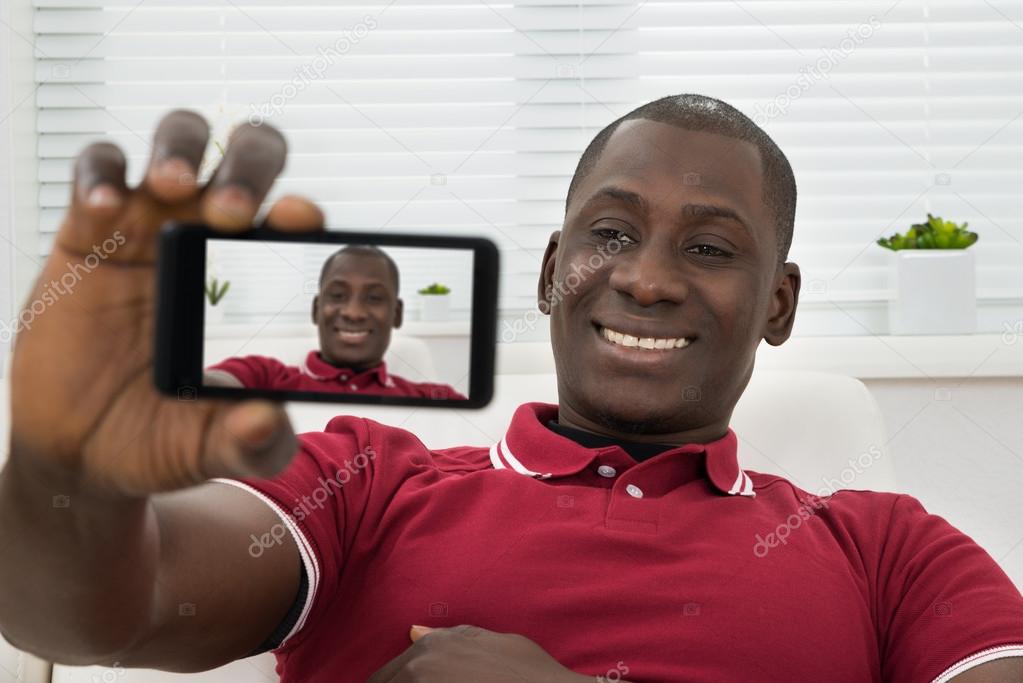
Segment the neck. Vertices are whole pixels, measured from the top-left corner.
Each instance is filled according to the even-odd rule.
[[[342,368],[350,370],[355,374],[359,374],[365,371],[373,368],[379,366],[383,359],[363,364],[355,364],[335,361],[329,358],[320,351],[319,356],[323,361],[332,366],[338,368]]]
[[[577,410],[568,401],[560,400],[557,420],[560,425],[610,438],[637,443],[647,443],[666,444],[677,446],[693,443],[708,443],[721,438],[728,432],[729,417],[709,424],[676,430],[669,427],[665,428],[647,423],[633,424],[588,416]]]

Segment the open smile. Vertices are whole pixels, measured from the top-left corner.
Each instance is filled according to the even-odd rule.
[[[349,344],[360,344],[368,339],[372,332],[369,330],[347,330],[335,329],[334,331],[342,342]]]
[[[593,329],[600,342],[598,346],[601,354],[607,357],[610,362],[623,365],[632,369],[648,368],[657,372],[666,371],[672,367],[694,340],[696,336],[669,336],[663,333],[657,334],[647,330],[629,329],[624,330],[593,323]]]
[[[616,346],[637,351],[665,351],[685,348],[692,342],[692,338],[686,337],[665,337],[641,336],[638,332],[632,333],[603,326],[598,324],[597,329],[600,336],[608,342]]]

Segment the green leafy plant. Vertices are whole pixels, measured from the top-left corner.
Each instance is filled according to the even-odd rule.
[[[926,223],[913,224],[905,233],[896,233],[889,237],[882,237],[876,241],[881,246],[896,251],[906,249],[964,249],[975,243],[978,238],[978,233],[967,231],[967,221],[960,225],[929,214]]]
[[[212,278],[207,281],[205,287],[205,292],[207,299],[211,305],[216,306],[223,298],[226,294],[230,285],[230,281],[225,280],[221,282],[216,278]]]
[[[449,294],[451,290],[446,286],[435,282],[426,287],[419,289],[418,293],[422,295],[442,295]]]

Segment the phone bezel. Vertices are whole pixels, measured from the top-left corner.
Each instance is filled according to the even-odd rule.
[[[335,230],[300,233],[283,232],[264,227],[233,234],[220,232],[196,223],[170,222],[161,229],[157,262],[154,355],[154,381],[159,391],[182,400],[210,398],[263,398],[281,401],[302,401],[426,407],[483,408],[493,397],[495,363],[499,253],[493,241],[481,237],[363,232]],[[381,246],[468,249],[473,251],[473,283],[468,400],[363,395],[203,386],[204,289],[206,245],[209,238],[221,240],[294,242],[339,244],[373,244]]]

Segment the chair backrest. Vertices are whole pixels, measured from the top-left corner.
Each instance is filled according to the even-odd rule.
[[[864,385],[855,378],[829,373],[782,371],[756,371],[734,412],[731,425],[739,440],[739,457],[744,469],[780,475],[813,494],[826,493],[843,488],[895,491],[894,467],[886,450],[886,429],[878,405]],[[497,375],[494,401],[482,410],[459,410],[358,406],[356,414],[408,429],[429,447],[438,448],[457,445],[489,445],[501,439],[517,406],[529,401],[558,402],[555,374]],[[297,429],[312,431],[322,429],[332,416],[344,412],[339,406],[294,404],[288,408]]]

